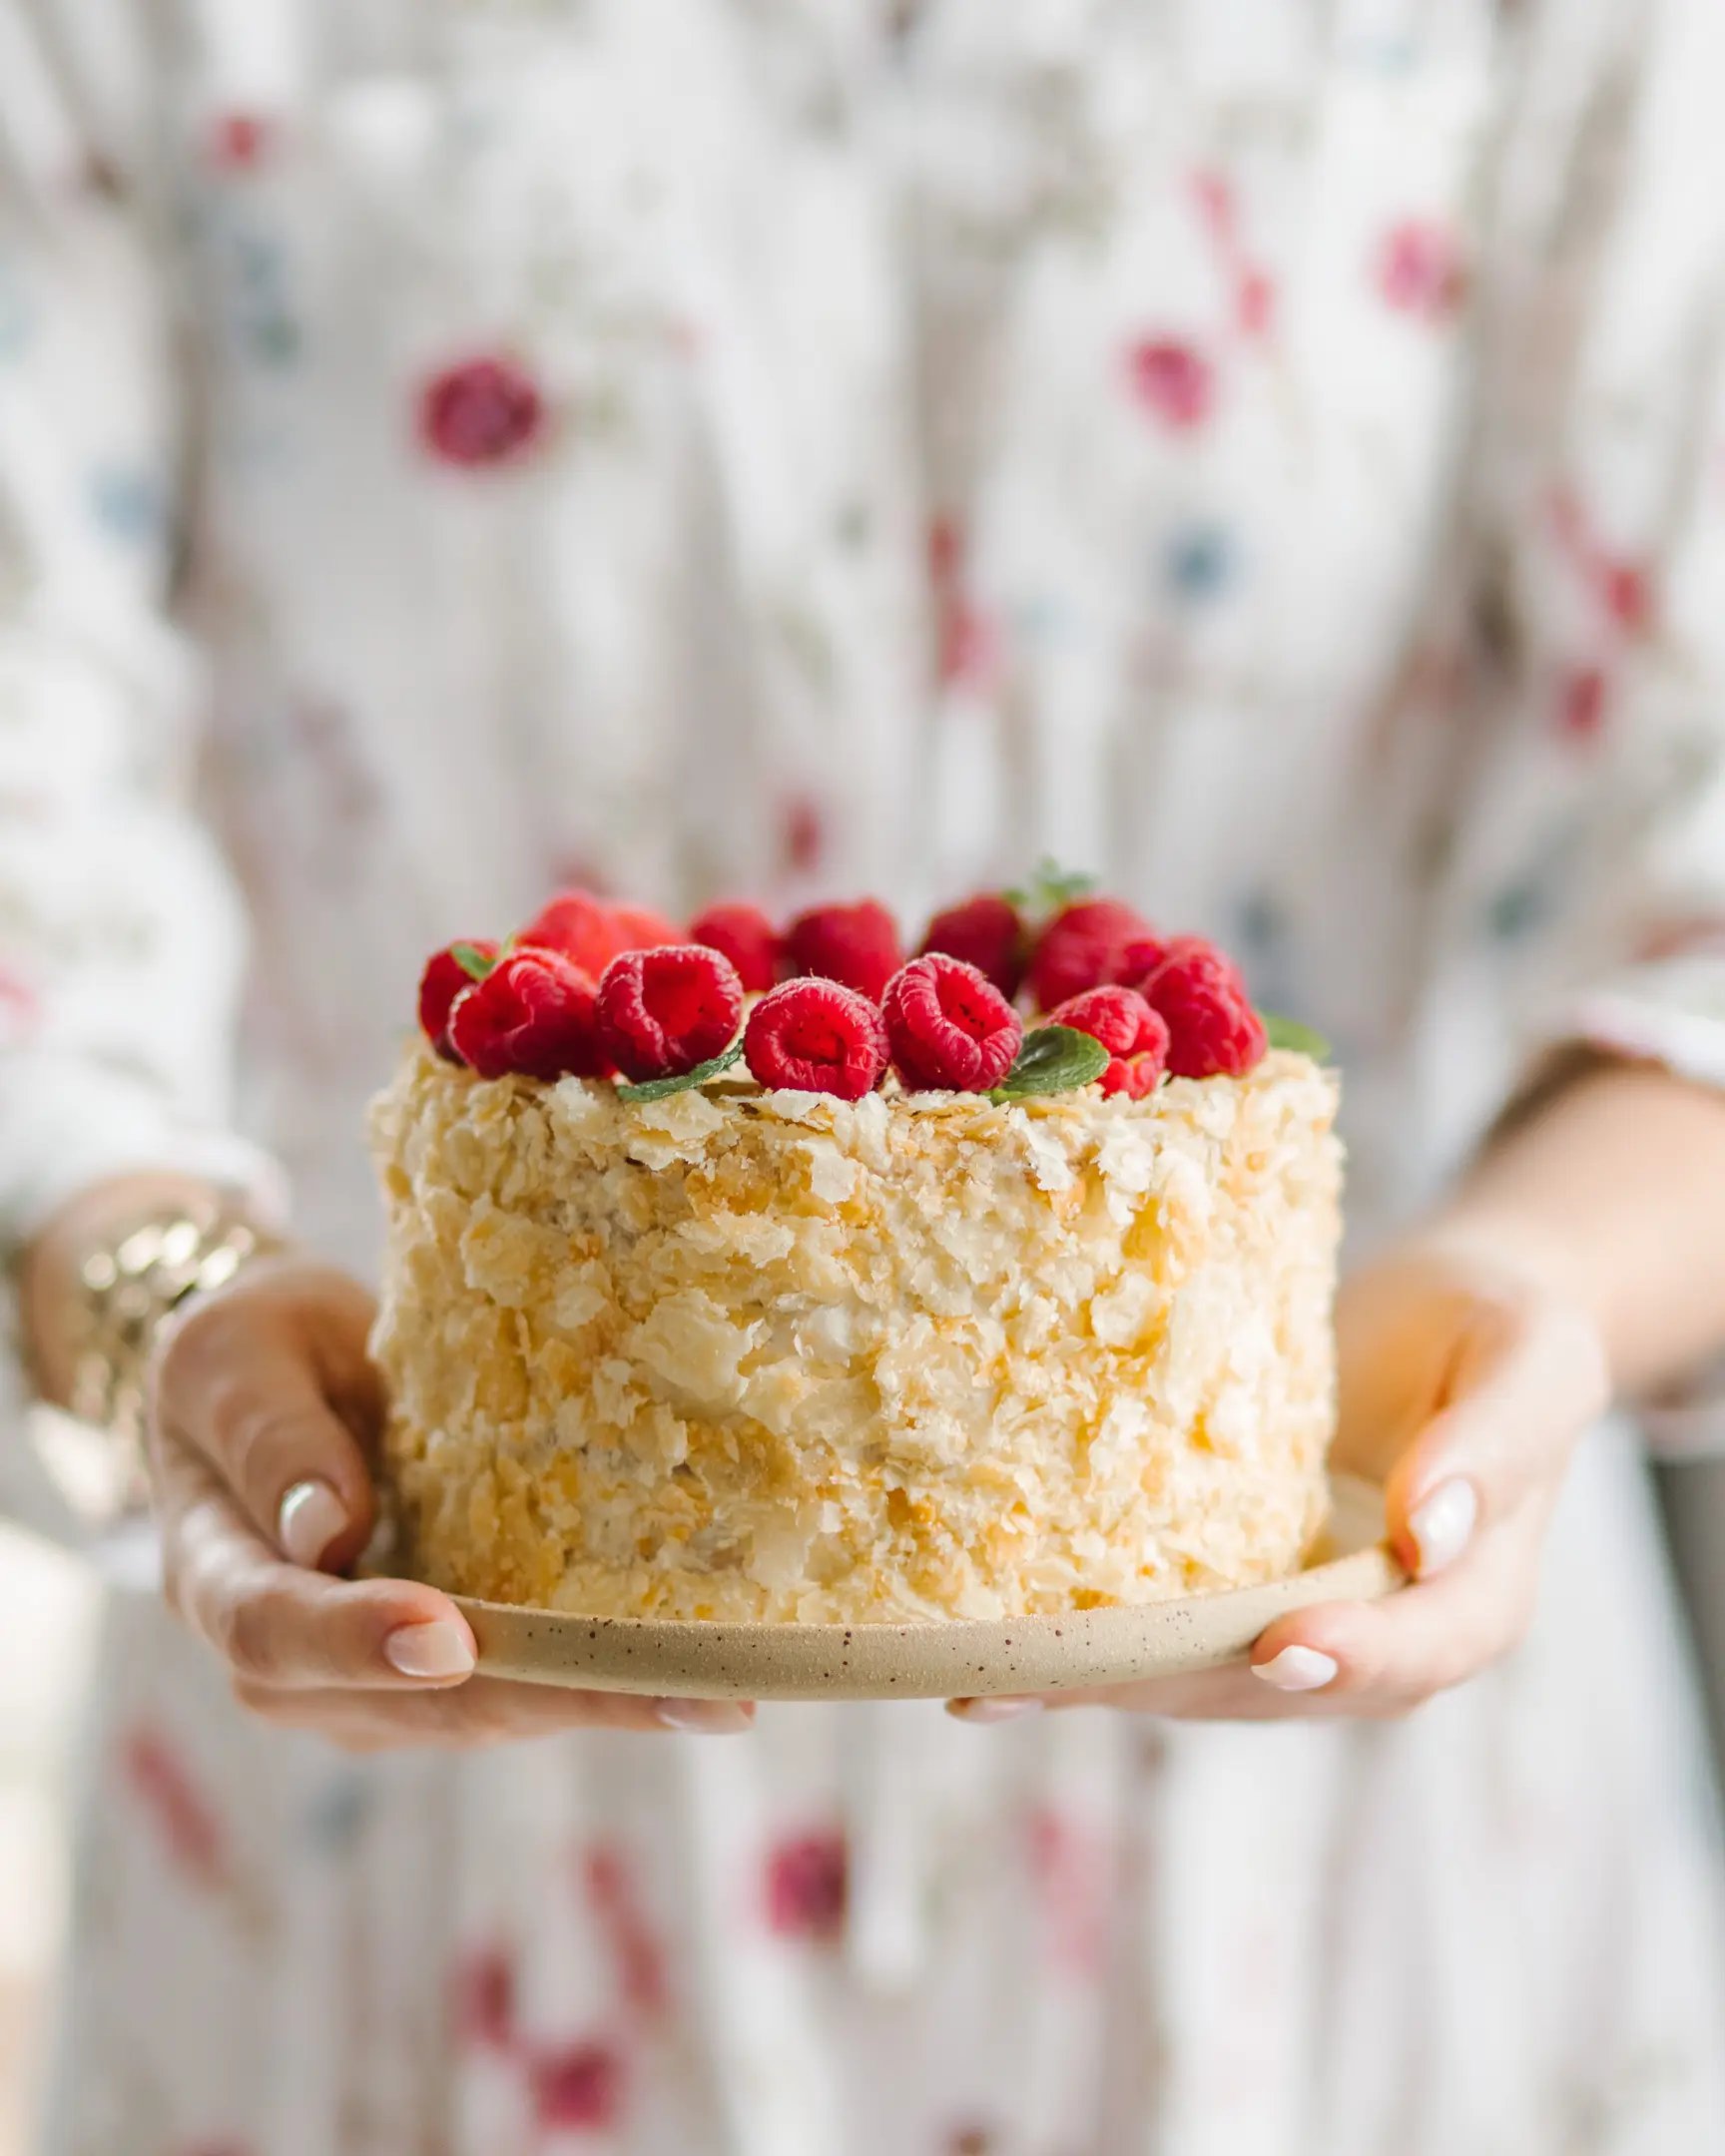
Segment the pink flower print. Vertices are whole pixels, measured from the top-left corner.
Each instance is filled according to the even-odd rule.
[[[215,170],[230,173],[250,172],[261,165],[272,146],[274,132],[269,121],[254,113],[235,112],[219,115],[210,128],[207,139],[207,159]]]
[[[544,400],[534,379],[516,361],[503,357],[478,357],[446,367],[430,379],[419,394],[420,437],[435,456],[448,463],[469,468],[504,465],[523,456],[542,435],[546,417]]]
[[[35,992],[23,976],[0,964],[0,1044],[15,1044],[35,1028],[39,1015],[39,1003]]]
[[[771,1929],[781,1935],[832,1944],[842,1936],[848,1901],[848,1849],[841,1831],[813,1832],[778,1844],[769,1854],[766,1882],[767,1918]]]
[[[213,1889],[227,1885],[228,1871],[225,1837],[216,1811],[197,1787],[185,1761],[167,1737],[152,1725],[137,1725],[123,1737],[119,1757],[125,1784],[142,1809],[149,1815],[174,1862],[200,1888]]]
[[[1248,339],[1268,338],[1274,325],[1277,295],[1274,279],[1251,257],[1241,237],[1237,201],[1231,180],[1212,170],[1201,170],[1192,177],[1192,194],[1232,292],[1235,324]]]
[[[1631,637],[1645,630],[1653,609],[1652,584],[1646,572],[1632,560],[1613,554],[1601,541],[1579,496],[1567,485],[1556,488],[1550,506],[1551,523],[1559,545],[1580,578],[1589,587],[1603,616],[1612,627]]]
[[[454,2021],[458,2039],[476,2048],[509,2051],[515,2042],[517,1981],[514,1960],[507,1947],[496,1943],[475,1949],[457,1965],[454,1981]]]
[[[932,519],[927,544],[928,569],[935,618],[937,679],[942,687],[985,680],[992,672],[995,653],[993,633],[969,595],[966,564],[967,540],[956,519],[943,515]]]
[[[1571,740],[1584,745],[1595,741],[1603,731],[1608,699],[1608,685],[1604,671],[1595,665],[1573,669],[1562,681],[1559,694],[1559,723],[1561,732]]]
[[[582,2039],[564,2047],[542,2052],[528,2063],[529,2086],[536,2122],[542,2132],[604,2132],[616,2126],[623,2108],[625,2081],[623,2061],[615,2047],[600,2039]]]
[[[584,1868],[587,1895],[614,1955],[625,2003],[644,2018],[654,2018],[665,2012],[669,1991],[664,1950],[641,1905],[639,1882],[629,1856],[619,1847],[604,1844],[589,1851]]]
[[[1028,1824],[1031,1867],[1039,1885],[1056,1962],[1070,1970],[1090,1976],[1100,1973],[1105,1953],[1109,1869],[1104,1847],[1074,1822],[1049,1808],[1032,1812]]]
[[[1215,372],[1209,360],[1191,344],[1174,338],[1144,338],[1131,347],[1127,355],[1128,376],[1138,398],[1150,414],[1173,431],[1182,432],[1200,428],[1211,418],[1216,396]]]
[[[1388,305],[1433,324],[1442,323],[1458,310],[1466,293],[1467,276],[1457,239],[1447,227],[1431,221],[1410,218],[1394,226],[1381,241],[1376,260],[1376,283]]]
[[[820,807],[808,797],[797,797],[785,805],[781,824],[781,842],[784,865],[793,873],[807,875],[819,867],[826,852],[826,833],[825,820]]]

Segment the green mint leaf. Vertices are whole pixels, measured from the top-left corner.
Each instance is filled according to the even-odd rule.
[[[1329,1061],[1332,1053],[1331,1045],[1322,1035],[1298,1021],[1271,1014],[1263,1014],[1263,1022],[1270,1047],[1302,1053],[1319,1062]]]
[[[1006,891],[1003,895],[1014,908],[1034,922],[1039,922],[1096,889],[1097,878],[1088,872],[1063,870],[1051,857],[1045,857],[1037,866],[1027,886]]]
[[[1093,1037],[1064,1025],[1047,1025],[1034,1030],[1026,1037],[1019,1055],[1003,1083],[987,1096],[996,1104],[1074,1090],[1094,1082],[1104,1073],[1110,1060],[1107,1051]]]
[[[484,980],[494,968],[497,960],[480,951],[475,945],[467,942],[457,942],[451,946],[451,954],[462,970],[475,982]]]
[[[618,1084],[618,1098],[629,1103],[655,1102],[697,1087],[736,1066],[744,1056],[744,1041],[740,1038],[722,1054],[699,1065],[686,1074],[634,1084]]]

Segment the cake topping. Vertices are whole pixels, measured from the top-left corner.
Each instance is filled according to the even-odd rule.
[[[907,1089],[987,1092],[1005,1080],[1023,1043],[1023,1025],[1005,997],[976,967],[949,955],[929,954],[913,960],[894,975],[884,993],[883,1014],[893,1059]]]
[[[1238,1077],[1251,1070],[1264,1056],[1268,1045],[1264,1025],[1252,1007],[1243,979],[1230,960],[1215,946],[1198,937],[1180,937],[1170,943],[1162,963],[1143,981],[1142,994],[1167,1022],[1170,1037],[1167,1066],[1174,1076],[1200,1079],[1222,1074]]]
[[[1125,1093],[1132,1099],[1145,1099],[1154,1088],[1165,1068],[1170,1040],[1168,1022],[1135,990],[1115,984],[1096,988],[1067,1001],[1052,1014],[1052,1022],[1091,1036],[1108,1052],[1109,1061],[1099,1081],[1105,1094]]]
[[[676,943],[620,955],[607,966],[598,989],[598,1028],[607,1052],[630,1079],[640,1082],[680,1078],[722,1055],[734,1040],[742,1020],[744,992],[736,967],[720,951],[697,944]]]
[[[1001,893],[982,893],[933,916],[921,945],[921,955],[947,954],[976,968],[1009,1001],[1017,995],[1025,970],[1027,947],[1026,929],[1015,905]]]
[[[1135,910],[1116,899],[1084,898],[1059,910],[1041,932],[1030,965],[1030,984],[1037,1007],[1048,1012],[1089,988],[1126,981],[1129,949],[1154,941],[1153,931]]]
[[[422,1030],[438,1054],[451,1061],[461,1061],[449,1039],[449,1020],[454,1001],[488,971],[498,956],[499,946],[493,941],[480,939],[469,943],[458,943],[432,954],[421,976],[418,997],[418,1017]]]
[[[779,977],[782,942],[770,919],[756,906],[738,901],[712,905],[690,924],[687,940],[722,952],[736,969],[746,993],[764,993],[773,988]]]
[[[851,904],[822,906],[800,914],[787,931],[785,941],[792,969],[799,974],[832,979],[879,1003],[889,980],[903,962],[897,929],[891,914],[876,900],[866,899]]]
[[[1020,1053],[1001,1084],[990,1091],[988,1098],[997,1104],[1077,1090],[1101,1079],[1110,1060],[1108,1052],[1092,1035],[1064,1025],[1051,1023],[1033,1030],[1025,1039]]]
[[[1160,937],[1133,908],[1045,861],[1025,889],[977,893],[930,920],[917,957],[901,963],[894,916],[873,898],[807,909],[782,934],[757,904],[728,900],[705,909],[682,936],[658,913],[566,888],[508,942],[455,942],[429,959],[419,985],[419,1022],[436,1053],[486,1075],[622,1077],[621,1094],[632,1103],[701,1085],[743,1062],[763,1087],[862,1099],[892,1063],[906,1091],[979,1093],[999,1102],[1099,1085],[1103,1094],[1144,1101],[1163,1077],[1242,1077],[1272,1046],[1326,1061],[1328,1045],[1306,1026],[1256,1012],[1233,960],[1201,936]],[[744,1039],[745,1005],[754,997],[771,1007]],[[1031,1011],[1049,1014],[1026,1037]]]
[[[600,1041],[596,1025],[596,993],[590,977],[560,953],[547,949],[516,949],[501,957],[482,980],[469,984],[454,1002],[447,1030],[455,1053],[484,1079],[520,1074],[550,1081],[569,1075],[597,1077],[610,1075],[613,1066]]]
[[[871,1093],[884,1073],[888,1058],[888,1038],[881,1012],[867,996],[830,979],[816,977],[789,981],[762,998],[751,1013],[744,1041],[750,1072],[764,1087],[827,1093],[854,1102]]]
[[[514,939],[517,944],[558,950],[597,982],[613,958],[630,951],[676,944],[683,940],[672,923],[651,909],[610,903],[584,890],[571,888],[556,895]]]

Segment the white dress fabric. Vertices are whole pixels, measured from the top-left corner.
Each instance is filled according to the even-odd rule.
[[[1346,1068],[1354,1218],[1371,1235],[1437,1183],[1544,1038],[1579,1029],[1725,1083],[1725,12],[1710,0],[0,0],[0,1220],[16,1239],[96,1175],[172,1162],[245,1183],[361,1271],[378,1238],[359,1130],[434,944],[507,927],[568,876],[662,903],[881,892],[905,912],[1053,854],[1241,954],[1263,999],[1329,1032]],[[1533,1636],[1508,1663],[1400,1726],[1198,1729],[1091,1713],[982,1732],[912,1707],[767,1710],[749,1740],[596,1738],[360,1765],[241,1718],[215,1665],[145,1599],[115,1599],[92,1736],[74,1966],[48,2156],[1693,2156],[1725,2145],[1725,1971],[1714,1826],[1638,1461],[1611,1429],[1587,1445],[1558,1518]],[[0,1476],[26,1502],[28,1446],[8,1415]]]

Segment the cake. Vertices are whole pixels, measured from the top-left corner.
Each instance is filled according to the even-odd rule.
[[[530,1045],[500,1069],[474,1017],[464,1030],[427,974],[430,1014],[371,1118],[389,1233],[374,1350],[391,1392],[384,1481],[403,1566],[437,1586],[493,1600],[604,1616],[852,1623],[997,1617],[1138,1602],[1271,1580],[1297,1567],[1323,1522],[1335,1392],[1332,1325],[1340,1179],[1335,1076],[1299,1047],[1269,1047],[1226,960],[1187,942],[1133,951],[1139,986],[1104,979],[1020,1045],[1018,966],[993,984],[956,958],[916,961],[874,998],[827,979],[764,990],[725,958],[724,1008],[692,1010],[691,972],[657,992],[683,1069],[626,1082],[650,1055],[615,1018],[614,974],[640,1008],[641,960],[568,961],[553,1021],[528,997]],[[855,1009],[880,1063],[871,1083],[831,1091],[776,1083],[765,1018],[802,995],[802,1009]],[[994,1063],[950,1085],[910,1036],[933,965],[940,996]],[[1089,1058],[1046,1092],[1011,1079],[1076,1036]],[[457,1012],[492,970],[490,951],[463,945]],[[750,1007],[747,1055],[710,1047]],[[1103,1039],[1129,999],[1141,1039]]]

